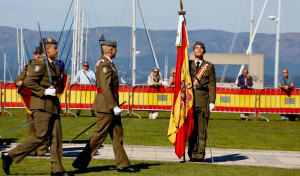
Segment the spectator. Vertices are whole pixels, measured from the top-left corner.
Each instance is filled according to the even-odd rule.
[[[249,72],[248,69],[243,69],[243,71],[242,76],[241,74],[238,78],[238,84],[237,86],[243,89],[250,89],[253,85],[253,80],[251,76],[249,76]],[[244,120],[248,119],[249,115],[248,113],[242,114],[244,113],[240,114],[241,120]]]
[[[173,76],[170,76],[168,83],[169,86],[173,86],[174,84],[175,78],[176,68],[172,68],[171,71],[171,75]]]
[[[90,71],[88,62],[84,62],[82,68],[84,68],[80,70],[75,77],[74,84],[93,84],[96,79],[95,77],[95,73],[91,70]]]
[[[148,76],[148,85],[151,86],[157,87],[157,88],[161,86],[162,84],[162,79],[160,75],[159,70],[158,68],[154,68],[152,73]],[[156,111],[149,111],[149,119],[156,119],[158,115],[158,112]]]
[[[294,85],[293,80],[291,76],[289,76],[288,69],[283,69],[282,71],[282,75],[279,79],[278,87],[285,90],[285,91],[289,91],[293,89],[294,87]]]
[[[93,84],[96,79],[95,77],[95,73],[91,70],[90,71],[88,62],[84,62],[82,68],[84,68],[80,70],[75,77],[74,84],[83,84],[88,85]],[[82,110],[77,110],[76,116],[79,116],[81,111]],[[94,110],[91,110],[93,118],[94,117],[96,117],[95,112],[94,114]]]
[[[289,97],[290,94],[290,92],[294,87],[294,85],[292,77],[290,76],[289,75],[288,69],[283,69],[282,71],[282,75],[279,79],[278,83],[278,87],[285,91]],[[294,116],[289,116],[285,114],[281,114],[281,120],[283,121],[287,121],[292,118],[294,118]]]

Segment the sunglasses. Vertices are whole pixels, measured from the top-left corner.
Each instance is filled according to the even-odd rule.
[[[87,65],[82,65],[88,67],[90,66]]]
[[[158,73],[158,71],[153,71],[154,73]]]

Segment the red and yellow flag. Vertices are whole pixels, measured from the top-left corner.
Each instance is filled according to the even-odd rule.
[[[170,141],[174,144],[175,148],[175,152],[179,159],[182,157],[185,151],[186,143],[190,135],[193,130],[194,123],[193,114],[193,104],[194,100],[192,86],[192,82],[190,74],[189,67],[188,49],[189,45],[186,31],[185,22],[185,18],[183,15],[179,15],[179,20],[177,36],[176,40],[177,52],[177,58],[175,79],[174,86],[174,98],[168,133],[168,137]]]

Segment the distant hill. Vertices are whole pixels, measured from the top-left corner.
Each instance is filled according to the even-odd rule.
[[[117,57],[115,61],[120,71],[121,76],[130,84],[131,72],[129,69],[131,61],[130,57],[131,35],[131,27],[107,27],[103,28],[89,28],[87,60],[91,63],[92,68],[100,56],[100,49],[98,41],[102,33],[107,40],[116,40],[118,43],[118,50]],[[207,52],[212,53],[228,53],[233,39],[234,33],[218,30],[211,30],[192,30],[188,32],[191,53],[192,49],[192,45],[197,41],[201,41],[205,43]],[[300,33],[293,33],[287,36],[282,33],[280,47],[280,70],[283,68],[288,68],[293,76],[295,82],[300,88],[300,73],[297,71],[300,66]],[[168,74],[173,66],[175,68],[176,60],[176,51],[175,44],[176,30],[149,30],[161,71],[165,70],[164,69],[165,58],[168,54],[169,68]],[[265,57],[265,85],[273,85],[275,46],[275,34],[266,34],[258,33],[253,45],[253,53],[262,53]],[[137,29],[137,50],[142,52],[137,58],[137,83],[146,82],[147,77],[155,66],[147,37],[144,29]],[[17,72],[16,28],[6,27],[0,27],[0,47],[2,51],[7,53],[7,59],[12,77],[15,79]],[[39,35],[38,31],[34,31],[23,29],[23,35],[32,58],[32,50],[39,42]],[[249,40],[249,33],[239,33],[232,53],[245,53]],[[235,80],[229,78],[234,78],[238,72],[239,66],[229,66],[226,76],[231,80]],[[56,31],[42,31],[43,37],[52,37],[58,40],[60,32]],[[72,31],[71,31],[61,59],[64,60],[70,47],[70,42],[72,38]],[[63,46],[67,32],[65,30],[59,46],[60,52],[63,50]],[[216,66],[217,76],[221,76],[223,70],[223,66]],[[0,79],[3,80],[3,66],[0,69]],[[3,56],[0,54],[0,61],[3,62]],[[67,68],[70,61],[65,61]],[[6,79],[10,79],[9,74],[7,74]]]

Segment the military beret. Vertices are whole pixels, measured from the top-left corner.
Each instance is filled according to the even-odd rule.
[[[44,42],[44,44],[53,44],[57,45],[57,41],[51,38],[43,38]],[[41,43],[41,42],[40,41],[40,43]]]
[[[200,45],[203,49],[205,54],[206,52],[205,47],[204,43],[203,43],[199,41],[198,41],[194,44],[193,49],[194,49],[196,45]]]
[[[103,41],[101,44],[101,46],[107,46],[116,47],[117,45],[116,41],[105,40],[107,41]]]
[[[33,50],[33,52],[34,54],[39,53],[40,55],[41,51],[40,53],[40,47],[35,47]]]

